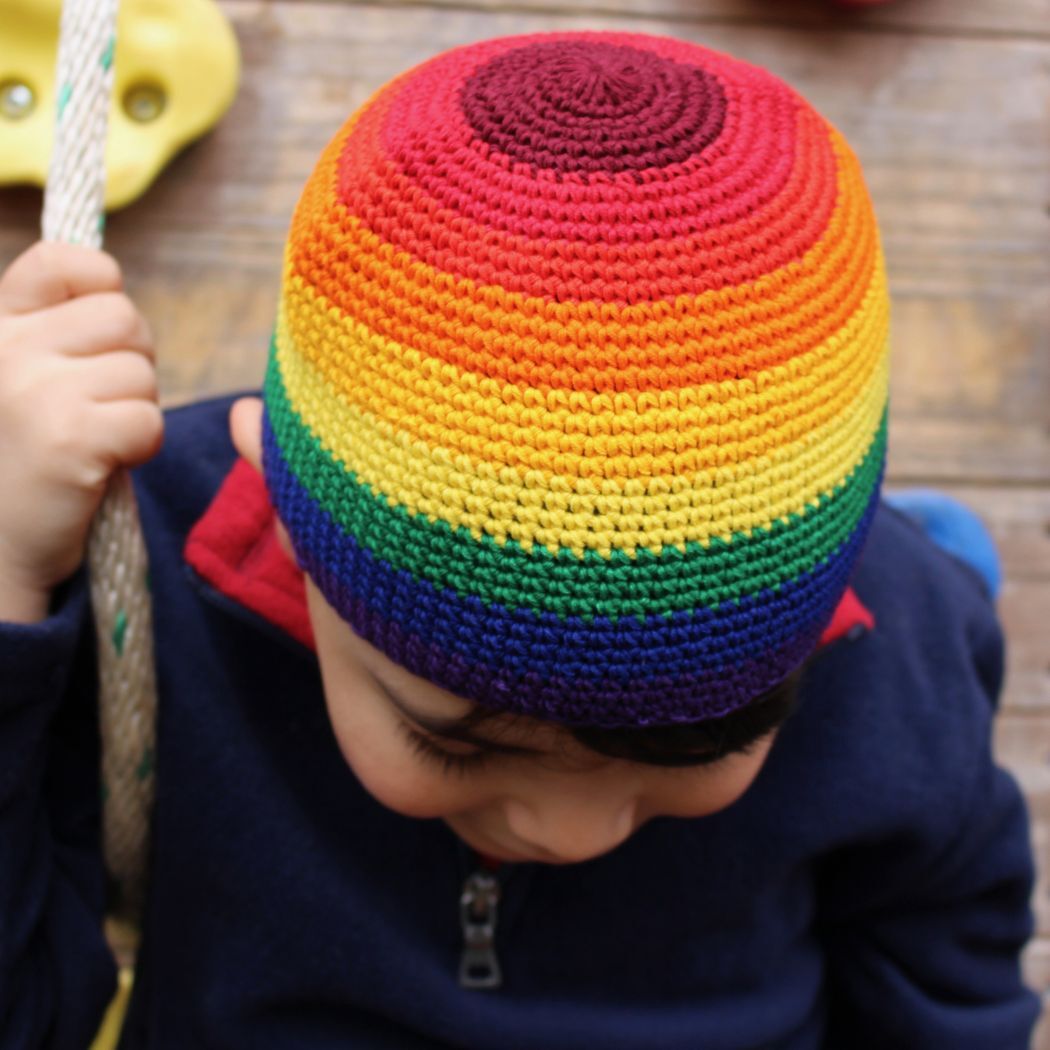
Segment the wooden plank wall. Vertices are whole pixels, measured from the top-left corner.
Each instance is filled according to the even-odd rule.
[[[281,246],[292,206],[318,152],[346,115],[379,85],[408,66],[452,45],[501,34],[573,27],[624,28],[671,34],[729,51],[783,75],[841,127],[863,161],[880,218],[895,301],[892,484],[934,485],[959,495],[985,516],[1000,544],[1008,576],[1001,607],[1010,642],[1009,678],[997,735],[998,755],[1019,778],[1030,801],[1042,877],[1035,898],[1040,934],[1025,959],[1031,982],[1050,997],[1050,488],[1050,0],[902,0],[870,12],[844,12],[817,0],[443,0],[374,4],[319,0],[221,0],[244,49],[243,85],[233,110],[211,136],[182,153],[143,199],[110,219],[108,244],[126,267],[130,289],[153,322],[160,346],[162,384],[168,404],[258,384],[278,286]],[[35,236],[41,196],[33,189],[0,190],[0,261],[6,261]],[[1039,1035],[1038,1047],[1050,1049],[1050,1027]]]

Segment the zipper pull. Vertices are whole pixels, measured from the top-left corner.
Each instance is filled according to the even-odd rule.
[[[503,981],[494,943],[500,888],[497,878],[491,873],[479,870],[469,875],[465,881],[460,899],[460,915],[464,944],[459,970],[459,983],[461,987],[472,989],[498,988]]]

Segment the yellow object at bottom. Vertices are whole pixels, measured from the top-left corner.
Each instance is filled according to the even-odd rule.
[[[115,1050],[117,1045],[127,1010],[133,983],[133,970],[129,967],[122,967],[118,973],[118,989],[106,1012],[102,1025],[94,1041],[89,1050]]]

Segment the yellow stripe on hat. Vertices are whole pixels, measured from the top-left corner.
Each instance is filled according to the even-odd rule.
[[[324,376],[296,350],[282,312],[276,334],[277,356],[290,403],[324,446],[362,481],[396,505],[502,540],[512,537],[523,545],[568,546],[567,533],[595,550],[674,547],[768,527],[774,520],[800,512],[841,483],[863,457],[880,425],[887,393],[887,328],[884,290],[877,286],[865,301],[871,316],[857,326],[860,344],[844,369],[839,357],[825,353],[825,371],[839,366],[845,384],[836,403],[825,401],[831,386],[826,378],[805,415],[793,416],[776,401],[751,392],[729,405],[725,423],[708,423],[693,435],[685,429],[685,413],[675,413],[700,460],[711,450],[716,454],[701,470],[684,472],[679,467],[690,458],[680,452],[651,457],[652,474],[630,476],[628,468],[637,461],[628,452],[606,458],[607,476],[561,474],[549,468],[550,457],[478,433],[458,451],[422,439],[342,397],[333,397],[333,384],[352,373],[337,365]],[[760,434],[742,446],[732,440],[734,428],[743,431],[748,414],[760,424]],[[382,382],[359,374],[357,389],[365,406]],[[514,450],[532,452],[533,466],[515,462]],[[390,361],[394,348],[382,346],[377,356]],[[774,385],[759,379],[756,385],[770,390]],[[802,404],[797,391],[787,400]]]

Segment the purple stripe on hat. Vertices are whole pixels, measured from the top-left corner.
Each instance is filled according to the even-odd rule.
[[[687,723],[723,716],[757,698],[796,669],[815,648],[822,628],[793,636],[779,647],[754,660],[702,672],[634,679],[585,679],[556,676],[549,679],[530,671],[516,677],[502,673],[457,653],[450,653],[372,612],[360,598],[351,602],[350,618],[357,631],[407,670],[453,693],[487,707],[571,725],[583,725],[604,728],[634,728]]]

